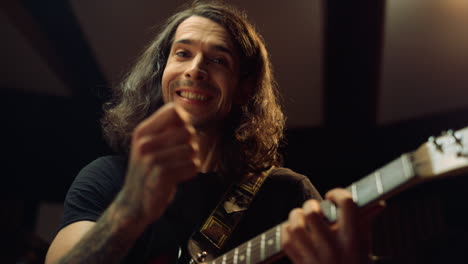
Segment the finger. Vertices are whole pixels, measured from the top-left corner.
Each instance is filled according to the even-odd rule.
[[[320,259],[331,259],[333,256],[333,252],[335,252],[337,248],[337,244],[332,231],[330,225],[326,220],[323,215],[322,210],[318,201],[316,200],[309,200],[304,203],[304,214],[306,218],[307,224],[311,238],[313,243],[311,246],[313,246],[320,257]]]
[[[184,122],[185,123],[190,123],[190,116],[188,112],[185,109],[178,105],[174,105],[174,107],[179,116]]]
[[[296,252],[295,254],[302,256],[302,257],[315,254],[315,249],[312,242],[310,241],[311,239],[307,226],[305,219],[304,213],[302,208],[296,208],[290,212],[288,220],[288,224],[286,228],[288,235],[289,240],[285,241],[284,247],[288,248],[291,251]]]
[[[154,165],[170,166],[171,163],[176,163],[180,161],[191,160],[195,157],[195,150],[192,144],[181,144],[175,146],[167,147],[163,149],[153,152],[145,157],[146,161]]]
[[[154,113],[150,116],[141,122],[136,128],[134,134],[135,137],[139,137],[146,134],[152,133],[156,133],[160,132],[169,127],[173,126],[177,127],[181,126],[185,126],[192,127],[186,122],[187,118],[187,114],[185,114],[181,111],[176,110],[174,103],[167,103],[160,108]]]
[[[304,215],[304,212],[302,208],[296,208],[289,213],[289,216],[287,230],[291,239],[289,242],[291,247],[299,252],[303,252],[302,254],[309,251],[314,251],[314,247],[312,245],[308,240],[310,239]]]
[[[293,263],[298,264],[303,263],[305,258],[299,251],[290,244],[293,240],[290,236],[289,231],[286,230],[289,229],[289,225],[290,224],[286,223],[281,225],[281,232],[282,246],[284,251]]]
[[[134,149],[139,151],[137,152],[142,155],[147,153],[152,152],[171,146],[186,144],[193,144],[194,148],[198,150],[198,143],[194,139],[189,129],[184,128],[170,129],[158,134],[154,134],[146,135],[138,139],[134,143]]]
[[[326,198],[328,199],[337,205],[339,213],[339,217],[337,221],[337,225],[339,226],[339,232],[341,233],[341,237],[346,240],[351,241],[356,237],[357,225],[358,209],[357,205],[353,202],[352,196],[350,192],[344,189],[337,188],[330,191],[326,194]]]

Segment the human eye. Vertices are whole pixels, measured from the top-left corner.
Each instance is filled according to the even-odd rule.
[[[175,54],[177,57],[182,57],[180,58],[187,57],[189,56],[189,53],[186,51],[180,50],[182,51],[176,51]]]
[[[224,58],[218,57],[216,57],[212,59],[212,61],[213,63],[222,65],[226,64],[226,60]]]

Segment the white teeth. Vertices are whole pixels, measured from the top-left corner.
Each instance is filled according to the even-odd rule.
[[[194,93],[186,91],[181,91],[183,92],[180,92],[181,97],[187,98],[188,99],[204,101],[208,99],[206,96],[196,93]]]

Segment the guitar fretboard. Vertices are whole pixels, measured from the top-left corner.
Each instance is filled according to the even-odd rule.
[[[216,264],[248,264],[259,263],[271,258],[281,252],[281,224],[274,227],[250,240],[247,242],[219,257],[209,263]]]
[[[363,207],[383,198],[399,190],[401,186],[409,183],[417,177],[411,159],[411,154],[403,154],[398,158],[379,169],[352,184],[346,188],[352,195],[354,201],[359,207]],[[323,212],[330,222],[336,221],[338,212],[334,204],[327,200],[326,200],[321,203],[321,205]]]
[[[383,198],[400,189],[400,187],[411,182],[415,178],[416,174],[411,158],[411,154],[403,154],[398,158],[346,188],[352,194],[354,202],[360,207],[365,206]],[[282,252],[281,243],[281,224],[280,224],[257,236],[247,242],[208,263],[215,264],[251,264],[263,262],[281,253]],[[334,222],[338,217],[338,212],[335,206],[332,202],[326,200],[321,203],[322,210],[330,222]]]

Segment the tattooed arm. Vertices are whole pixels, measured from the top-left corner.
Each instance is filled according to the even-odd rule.
[[[136,239],[143,230],[144,226],[119,212],[118,204],[114,203],[106,211],[97,222],[85,221],[81,221],[73,223],[63,228],[57,235],[51,245],[48,252],[45,263],[47,264],[54,263],[116,263],[123,258]]]
[[[178,183],[192,178],[199,169],[198,152],[198,145],[196,141],[194,128],[188,124],[187,117],[176,109],[173,104],[166,104],[152,115],[140,123],[133,132],[128,167],[124,183],[116,198],[96,222],[86,221],[78,221],[67,226],[59,232],[49,248],[46,259],[46,264],[57,263],[115,263],[122,259],[133,245],[135,241],[148,225],[153,222],[161,216],[174,197]]]

